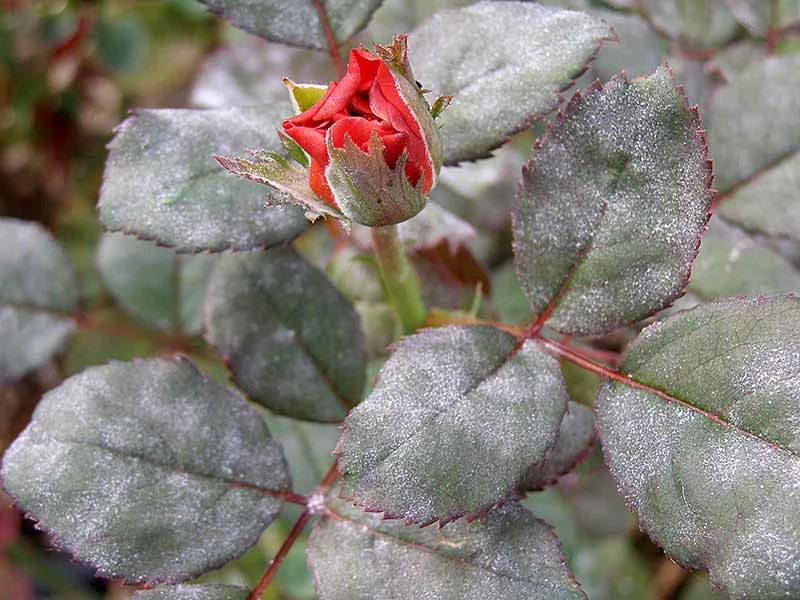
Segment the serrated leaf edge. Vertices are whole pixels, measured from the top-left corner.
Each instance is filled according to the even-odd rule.
[[[707,174],[705,190],[708,196],[705,220],[696,232],[695,244],[686,265],[685,276],[681,282],[681,291],[671,299],[641,317],[635,322],[640,322],[671,306],[674,302],[686,294],[694,262],[700,250],[701,239],[708,227],[719,192],[712,187],[714,177],[713,168],[713,160],[709,158],[709,151],[705,130],[702,126],[698,105],[689,105],[684,85],[675,83],[673,71],[667,62],[663,62],[658,68],[665,68],[682,103],[683,109],[690,113],[694,122],[694,137],[700,151],[705,157],[705,169]],[[553,134],[566,120],[570,111],[587,95],[601,92],[605,86],[599,79],[595,79],[583,92],[577,90],[562,109],[558,109],[553,120],[546,125],[544,133],[534,141],[529,160],[522,166],[522,176],[518,182],[511,213],[513,225],[511,230],[516,230],[516,217],[521,201],[525,177],[533,167],[535,151],[548,142]],[[576,269],[574,265],[558,291],[538,315],[534,315],[532,329],[533,336],[545,325],[564,334],[548,322],[549,316],[557,306]],[[629,80],[625,69],[616,74],[606,83],[618,82],[627,85],[634,81],[645,79],[650,75],[645,75]],[[604,335],[626,326],[622,324],[608,327],[598,331],[592,330],[591,335]],[[578,263],[590,249],[594,238],[591,238],[581,252]],[[517,235],[513,236],[512,247],[515,257],[518,251]],[[518,281],[522,278],[515,260],[515,270]],[[575,331],[570,331],[566,334],[575,335]]]
[[[157,578],[129,577],[105,570],[78,556],[76,550],[59,536],[42,520],[22,506],[21,502],[6,487],[2,475],[2,464],[4,457],[0,463],[0,487],[11,500],[11,505],[26,519],[32,522],[35,529],[46,534],[51,545],[55,548],[68,554],[70,562],[93,572],[94,576],[108,580],[119,579],[124,583],[134,585],[138,584],[155,585],[161,584],[176,585],[193,579],[203,574],[217,569],[240,558],[257,543],[266,526],[252,537],[252,541],[248,541],[241,551],[198,572],[182,572],[170,577]],[[168,361],[177,364],[187,364],[198,373],[207,382],[213,380],[196,366],[187,356],[177,353],[150,358],[135,357],[131,362],[113,359],[102,364],[90,367],[84,371],[117,364],[137,364],[159,360]],[[246,403],[246,399],[238,390],[220,384],[222,388],[233,394]],[[287,491],[292,489],[290,472],[284,455],[283,460],[287,478]],[[270,494],[262,494],[284,501],[281,497]]]

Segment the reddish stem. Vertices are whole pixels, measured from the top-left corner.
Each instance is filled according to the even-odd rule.
[[[337,468],[337,464],[334,460],[334,462],[329,469],[323,478],[320,482],[316,489],[317,493],[326,493],[334,483],[339,474]]]
[[[761,437],[724,419],[718,414],[703,409],[668,393],[662,390],[640,382],[625,374],[594,362],[581,356],[571,349],[557,342],[541,337],[536,337],[537,341],[555,354],[587,370],[594,372],[602,377],[616,381],[630,387],[648,392],[657,396],[668,402],[673,403],[691,411],[699,414],[723,428],[731,430],[762,443],[774,450],[787,453],[795,457],[800,457],[796,451]]]
[[[306,507],[294,524],[287,537],[270,563],[256,586],[249,596],[247,600],[258,600],[266,589],[289,551],[298,538],[304,527],[311,517],[313,513]],[[330,488],[338,476],[337,464],[334,462],[316,488],[315,493],[325,494]],[[288,492],[283,496],[285,500],[292,502],[290,497],[294,497],[298,504],[308,505],[308,498]]]
[[[649,391],[657,391],[633,380],[619,372],[594,362],[583,356],[572,348],[566,346],[552,340],[537,336],[537,341],[557,355],[585,369],[595,373],[604,378],[611,379],[624,383],[633,387],[637,387]],[[666,395],[662,391],[660,395]]]
[[[311,517],[311,513],[307,510],[303,510],[298,518],[295,522],[287,537],[272,560],[256,586],[248,597],[249,600],[258,600],[266,589],[291,548],[300,535],[305,525]]]
[[[586,346],[577,347],[572,345],[569,338],[565,336],[560,341],[563,346],[569,348],[576,354],[588,360],[597,360],[611,364],[612,366],[616,366],[620,357],[619,353],[611,350]]]
[[[330,24],[327,14],[323,5],[322,0],[311,0],[319,16],[321,24],[326,41],[330,58],[339,79],[345,74],[345,67],[334,36]]]

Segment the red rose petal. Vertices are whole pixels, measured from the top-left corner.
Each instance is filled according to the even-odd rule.
[[[328,165],[328,153],[325,141],[325,129],[312,127],[296,126],[289,120],[284,123],[284,129],[287,135],[290,137],[311,157],[312,161],[316,161],[323,165]]]
[[[358,53],[364,51],[352,50],[348,62],[346,75],[339,82],[334,93],[330,95],[313,118],[319,120],[324,120],[332,117],[337,113],[345,111],[351,99],[358,90],[362,82],[362,63],[366,69],[372,68],[364,60],[360,60],[360,56]],[[367,72],[363,75],[370,75]]]
[[[409,136],[409,151],[410,163],[417,163],[424,173],[423,193],[429,191],[433,182],[433,168],[423,141],[419,125],[397,90],[392,73],[383,61],[378,70],[375,82],[380,89],[381,93],[391,107],[398,110],[403,121],[406,125]],[[393,124],[400,125],[395,115]],[[387,120],[392,121],[392,116],[387,114]]]
[[[333,207],[338,208],[332,192],[328,184],[324,174],[324,167],[314,160],[312,160],[309,169],[309,184],[313,192]]]
[[[400,132],[396,132],[391,134],[379,136],[385,147],[384,158],[385,162],[392,168],[394,168],[400,156],[407,146],[408,138],[407,134]],[[405,170],[408,172],[408,165]]]
[[[345,136],[349,137],[355,145],[366,152],[368,142],[373,131],[377,131],[382,123],[375,121],[366,119],[362,117],[348,117],[338,121],[331,126],[329,130],[333,146],[337,148],[342,148],[345,144]]]
[[[352,49],[350,56],[350,60],[356,60],[360,68],[360,83],[357,91],[368,91],[371,87],[380,65],[383,64],[381,60],[363,49]]]

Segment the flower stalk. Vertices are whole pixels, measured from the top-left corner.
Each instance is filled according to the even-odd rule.
[[[374,252],[378,262],[383,283],[388,297],[397,315],[401,325],[403,334],[413,333],[424,324],[427,313],[421,294],[418,280],[416,274],[405,253],[402,243],[399,238],[397,224],[370,228]]]

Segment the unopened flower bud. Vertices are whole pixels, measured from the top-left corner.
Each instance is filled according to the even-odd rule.
[[[297,115],[283,122],[285,134],[307,155],[307,187],[298,183],[299,167],[272,153],[259,153],[255,155],[263,164],[237,159],[217,158],[224,167],[236,173],[271,185],[288,193],[313,214],[328,214],[369,226],[382,226],[402,222],[412,217],[424,208],[427,194],[434,185],[442,163],[442,140],[430,108],[412,74],[407,58],[406,36],[396,36],[390,46],[375,45],[374,54],[360,48],[351,50],[346,73],[342,79],[327,86],[300,84],[285,79]],[[438,99],[436,106],[445,105]]]

